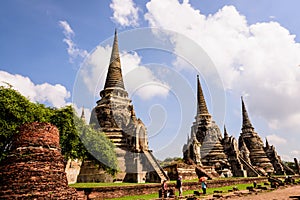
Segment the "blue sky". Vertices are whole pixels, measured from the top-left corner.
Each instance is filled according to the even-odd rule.
[[[23,94],[32,100],[58,107],[73,103],[78,110],[85,105],[87,116],[98,99],[108,65],[111,45],[114,28],[118,29],[125,86],[133,100],[137,116],[141,118],[148,127],[149,144],[158,158],[182,156],[181,150],[196,114],[195,99],[196,74],[200,74],[206,99],[209,109],[220,128],[225,124],[229,133],[238,138],[241,129],[240,96],[244,96],[251,120],[256,130],[263,139],[267,137],[270,143],[274,145],[283,159],[288,160],[300,156],[299,142],[300,114],[299,97],[300,43],[299,13],[296,9],[300,7],[300,2],[296,0],[281,1],[277,0],[241,1],[192,0],[188,1],[166,0],[136,1],[132,0],[114,1],[98,1],[94,0],[86,2],[70,0],[58,1],[42,0],[6,0],[1,2],[0,13],[0,80],[10,83]]]

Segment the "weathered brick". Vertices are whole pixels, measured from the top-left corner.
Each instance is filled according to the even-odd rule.
[[[59,132],[56,127],[48,123],[43,123],[33,122],[35,123],[26,124],[20,127],[20,132],[13,139],[11,149],[7,158],[1,161],[0,166],[0,199],[78,199],[78,195],[75,189],[68,187],[66,176],[64,169],[63,156],[61,155],[59,143]]]

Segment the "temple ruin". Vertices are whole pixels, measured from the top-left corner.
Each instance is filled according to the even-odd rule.
[[[117,32],[115,32],[112,51],[104,88],[100,93],[101,99],[97,101],[97,105],[92,111],[90,123],[95,125],[95,128],[105,133],[108,138],[115,144],[115,151],[117,155],[118,164],[120,171],[115,179],[116,181],[131,182],[160,182],[165,179],[167,179],[167,176],[156,160],[148,146],[148,138],[146,128],[141,119],[137,118],[132,104],[124,85],[119,52]],[[95,176],[103,172],[96,172],[98,170],[92,167],[92,161],[83,161],[82,169],[78,177],[78,182],[95,182]],[[100,177],[97,181],[100,182],[104,180]]]
[[[48,123],[41,123],[36,122],[22,125],[19,133],[14,136],[8,156],[0,162],[0,199],[78,199],[77,191],[73,188],[68,187],[68,184],[64,167],[63,156],[61,155],[59,141],[59,132],[56,127]]]
[[[191,137],[188,142],[184,147],[184,158],[185,160],[189,159],[193,160],[197,164],[203,166],[213,166],[215,170],[222,174],[221,170],[226,170],[230,173],[229,171],[230,165],[228,161],[228,157],[224,151],[224,147],[222,144],[222,137],[221,132],[219,128],[216,123],[212,119],[212,117],[209,113],[206,104],[201,86],[199,79],[199,76],[197,76],[197,113],[195,117],[195,121],[191,128]]]
[[[103,182],[107,181],[140,182],[160,182],[168,177],[156,160],[149,149],[147,131],[145,126],[141,120],[137,117],[131,101],[125,88],[123,79],[119,52],[117,32],[115,32],[111,56],[105,83],[104,87],[100,94],[101,99],[97,101],[97,105],[92,111],[90,123],[94,125],[96,129],[105,133],[108,138],[114,143],[120,171],[115,178],[104,174],[106,172],[96,167],[93,160],[84,160],[77,180],[77,182]],[[220,129],[213,119],[207,108],[199,77],[197,75],[197,112],[187,142],[183,147],[183,157],[186,163],[197,166],[198,171],[212,177],[223,176],[227,177],[232,176],[240,177],[251,176],[263,176],[269,174],[289,174],[294,173],[288,167],[283,164],[274,147],[269,145],[267,142],[265,147],[263,141],[255,131],[250,121],[243,98],[241,99],[242,105],[242,126],[240,135],[238,140],[228,134],[224,125],[224,133],[222,134]]]
[[[213,120],[208,111],[203,93],[199,79],[197,75],[197,113],[191,129],[191,135],[188,139],[187,143],[183,146],[183,156],[186,163],[192,162],[203,169],[218,173],[219,175],[226,176],[235,176],[239,177],[252,176],[262,176],[270,174],[276,174],[280,175],[287,174],[293,174],[291,169],[284,165],[277,153],[274,146],[270,146],[266,140],[266,145],[265,147],[262,140],[254,130],[248,115],[245,104],[243,99],[241,99],[242,105],[242,129],[238,142],[233,136],[229,136],[224,125],[224,136],[223,138],[219,128]]]

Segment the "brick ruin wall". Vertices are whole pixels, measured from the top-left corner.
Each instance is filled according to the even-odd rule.
[[[43,123],[33,122],[35,123],[26,124],[20,127],[19,133],[14,136],[9,154],[0,164],[0,199],[70,199],[78,199],[78,194],[74,188],[69,188],[64,167],[63,156],[61,155],[59,143],[59,132],[56,127],[48,123]]]

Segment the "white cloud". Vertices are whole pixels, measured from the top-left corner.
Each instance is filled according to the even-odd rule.
[[[269,122],[270,128],[281,130],[289,126],[295,133],[300,127],[299,119],[300,115],[300,106],[298,99],[300,99],[299,87],[300,83],[300,71],[299,67],[300,61],[300,44],[295,41],[295,36],[277,22],[268,22],[252,24],[248,24],[246,17],[239,13],[234,6],[225,6],[215,13],[207,16],[203,15],[199,10],[194,9],[188,1],[181,3],[176,0],[168,0],[162,1],[156,0],[152,0],[146,4],[148,12],[144,15],[150,26],[158,27],[174,31],[182,34],[192,39],[204,49],[213,61],[223,81],[225,88],[239,96],[244,93],[249,94],[246,101],[251,114],[261,117]],[[191,49],[184,49],[184,41],[173,37],[175,53],[179,55],[184,51],[190,51],[195,54]],[[183,63],[178,59],[175,63]],[[168,12],[164,11],[168,8]]]
[[[74,36],[74,32],[68,23],[69,22],[63,21],[59,21],[60,26],[65,30],[63,32],[66,37],[70,37]]]
[[[69,60],[72,64],[77,57],[81,58],[85,58],[88,54],[88,53],[86,50],[80,49],[77,47],[73,40],[73,38],[75,34],[71,27],[68,23],[67,21],[59,21],[59,25],[63,28],[63,32],[65,37],[63,40],[67,45],[68,46],[67,51],[70,57]]]
[[[70,92],[63,86],[59,84],[52,85],[48,83],[39,84],[35,84],[27,77],[22,76],[17,74],[14,75],[4,71],[0,71],[0,81],[1,79],[0,85],[7,85],[4,83],[8,83],[13,86],[13,88],[20,92],[23,95],[33,102],[46,103],[51,104],[51,106],[58,107],[66,106],[67,102],[66,100],[70,97]]]
[[[268,135],[267,138],[270,145],[274,145],[275,146],[285,144],[287,143],[287,140],[286,139],[274,134],[270,135]]]
[[[126,89],[130,95],[137,95],[141,98],[145,100],[150,99],[156,96],[165,97],[168,95],[170,89],[168,85],[158,80],[149,68],[146,67],[141,64],[141,59],[136,52],[129,53],[121,52],[120,57],[124,82]],[[104,88],[111,52],[112,49],[111,46],[101,47],[103,46],[98,46],[92,54],[87,58],[86,62],[82,67],[80,72],[80,76],[87,87],[91,93],[96,94]]]
[[[138,26],[138,13],[139,9],[138,8],[133,1],[134,0],[112,0],[112,2],[110,5],[110,7],[113,11],[113,16],[112,18],[115,23],[119,24],[122,26]]]
[[[128,64],[128,66],[139,66],[132,69],[126,73],[126,71],[124,79],[125,79],[126,87],[128,88],[128,92],[132,95],[138,95],[141,99],[146,100],[150,99],[154,97],[161,97],[166,98],[169,92],[170,88],[167,84],[160,82],[149,69],[145,67],[140,65],[140,59],[139,59],[137,54],[135,53],[134,55],[128,54],[124,56],[124,61],[125,65]],[[126,59],[127,55],[131,55],[131,59]]]

